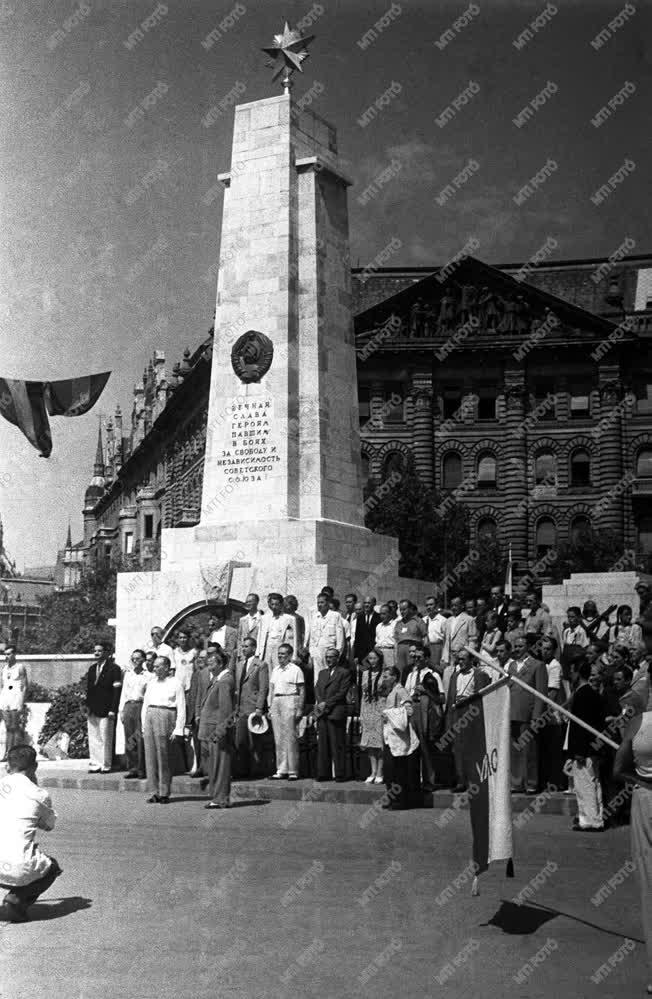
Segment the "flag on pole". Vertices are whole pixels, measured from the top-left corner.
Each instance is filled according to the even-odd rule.
[[[110,376],[110,371],[86,376],[45,383],[44,387],[47,410],[50,415],[63,415],[68,417],[82,415],[91,409],[101,394]]]
[[[486,870],[491,862],[502,860],[507,861],[507,877],[513,877],[510,746],[510,694],[507,680],[502,678],[469,697],[463,715],[467,721],[466,727],[461,730],[463,770],[468,792],[473,844],[473,858],[476,876]],[[474,880],[474,894],[477,893],[477,882]]]
[[[49,457],[53,448],[48,415],[78,416],[88,412],[99,398],[110,375],[110,371],[83,377],[50,382],[26,381],[0,378],[0,414],[20,429],[30,442],[43,457]]]
[[[510,542],[508,553],[508,561],[506,571],[505,584],[504,589],[505,595],[511,598],[513,596],[512,575],[512,548]]]

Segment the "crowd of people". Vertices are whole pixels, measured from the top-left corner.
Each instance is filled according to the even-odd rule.
[[[203,633],[193,634],[185,624],[165,641],[163,629],[155,626],[126,669],[119,668],[106,645],[98,642],[86,681],[86,706],[91,773],[112,769],[116,718],[123,724],[128,779],[148,778],[148,803],[168,803],[173,773],[189,772],[208,788],[207,809],[229,808],[232,776],[295,780],[304,775],[321,781],[355,779],[387,785],[382,808],[399,810],[422,804],[424,791],[445,787],[471,795],[462,763],[462,737],[474,694],[509,677],[512,791],[532,794],[563,789],[578,796],[577,831],[598,831],[631,818],[632,857],[639,872],[644,930],[652,962],[652,829],[649,822],[652,797],[652,607],[648,588],[640,585],[638,612],[630,606],[610,607],[601,614],[592,601],[569,607],[560,631],[533,592],[516,601],[495,586],[487,596],[463,602],[456,597],[445,610],[436,596],[429,597],[422,614],[409,599],[377,605],[372,596],[345,595],[343,607],[327,586],[317,597],[317,608],[304,619],[293,596],[269,593],[265,614],[252,592],[236,628],[229,624],[225,607],[215,611]],[[11,646],[2,669],[0,704],[8,735],[7,767],[0,813],[0,860],[7,918],[17,923],[28,919],[28,908],[62,873],[59,863],[34,844],[38,831],[53,829],[55,817],[48,794],[38,787],[36,751],[17,741],[16,711],[28,679]],[[562,707],[589,726],[588,730],[563,714]]]
[[[124,727],[127,779],[147,778],[150,803],[167,803],[173,774],[188,772],[208,788],[207,808],[229,808],[231,777],[293,781],[308,776],[319,782],[356,780],[387,785],[386,807],[395,810],[421,805],[424,794],[442,788],[467,792],[461,752],[467,699],[504,673],[519,678],[510,685],[512,790],[532,795],[551,789],[578,795],[577,829],[592,832],[627,820],[627,800],[612,807],[614,749],[562,715],[560,705],[618,744],[628,721],[648,708],[650,663],[638,614],[631,606],[611,607],[600,614],[593,600],[569,609],[560,630],[533,591],[511,599],[497,585],[483,598],[451,601],[447,610],[433,594],[420,612],[410,599],[376,604],[374,597],[347,593],[342,604],[328,586],[317,595],[315,611],[303,617],[295,597],[270,592],[264,614],[257,594],[249,594],[237,628],[228,623],[226,607],[216,609],[201,633],[182,626],[164,642],[163,628],[155,626],[124,672],[114,663],[109,649],[99,642],[86,682],[90,772],[108,772],[112,769],[115,719],[119,716]],[[649,605],[647,588],[640,584],[641,610]]]

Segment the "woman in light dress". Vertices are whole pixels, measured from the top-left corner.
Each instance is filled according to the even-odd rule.
[[[371,771],[365,782],[379,784],[383,782],[383,723],[382,714],[387,700],[382,691],[382,673],[384,665],[383,656],[380,651],[372,650],[363,661],[360,685],[360,720],[361,730],[360,749],[367,753]]]

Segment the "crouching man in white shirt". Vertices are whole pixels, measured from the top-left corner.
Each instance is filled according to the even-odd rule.
[[[50,831],[54,828],[56,817],[47,791],[38,787],[36,775],[37,763],[36,752],[32,747],[22,744],[10,749],[7,759],[8,772],[0,781],[0,885],[9,890],[4,899],[5,917],[12,922],[23,922],[28,920],[27,910],[52,884],[62,871],[57,861],[41,851],[35,840],[38,830]]]

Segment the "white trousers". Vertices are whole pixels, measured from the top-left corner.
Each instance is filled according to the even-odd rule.
[[[577,800],[578,810],[578,820],[580,828],[602,828],[604,823],[602,794],[597,761],[591,757],[587,757],[584,765],[580,765],[573,760],[572,769],[573,785]]]
[[[99,717],[89,714],[87,721],[87,725],[90,765],[90,769],[105,768],[110,768],[112,763],[113,734],[115,719],[107,717]]]

